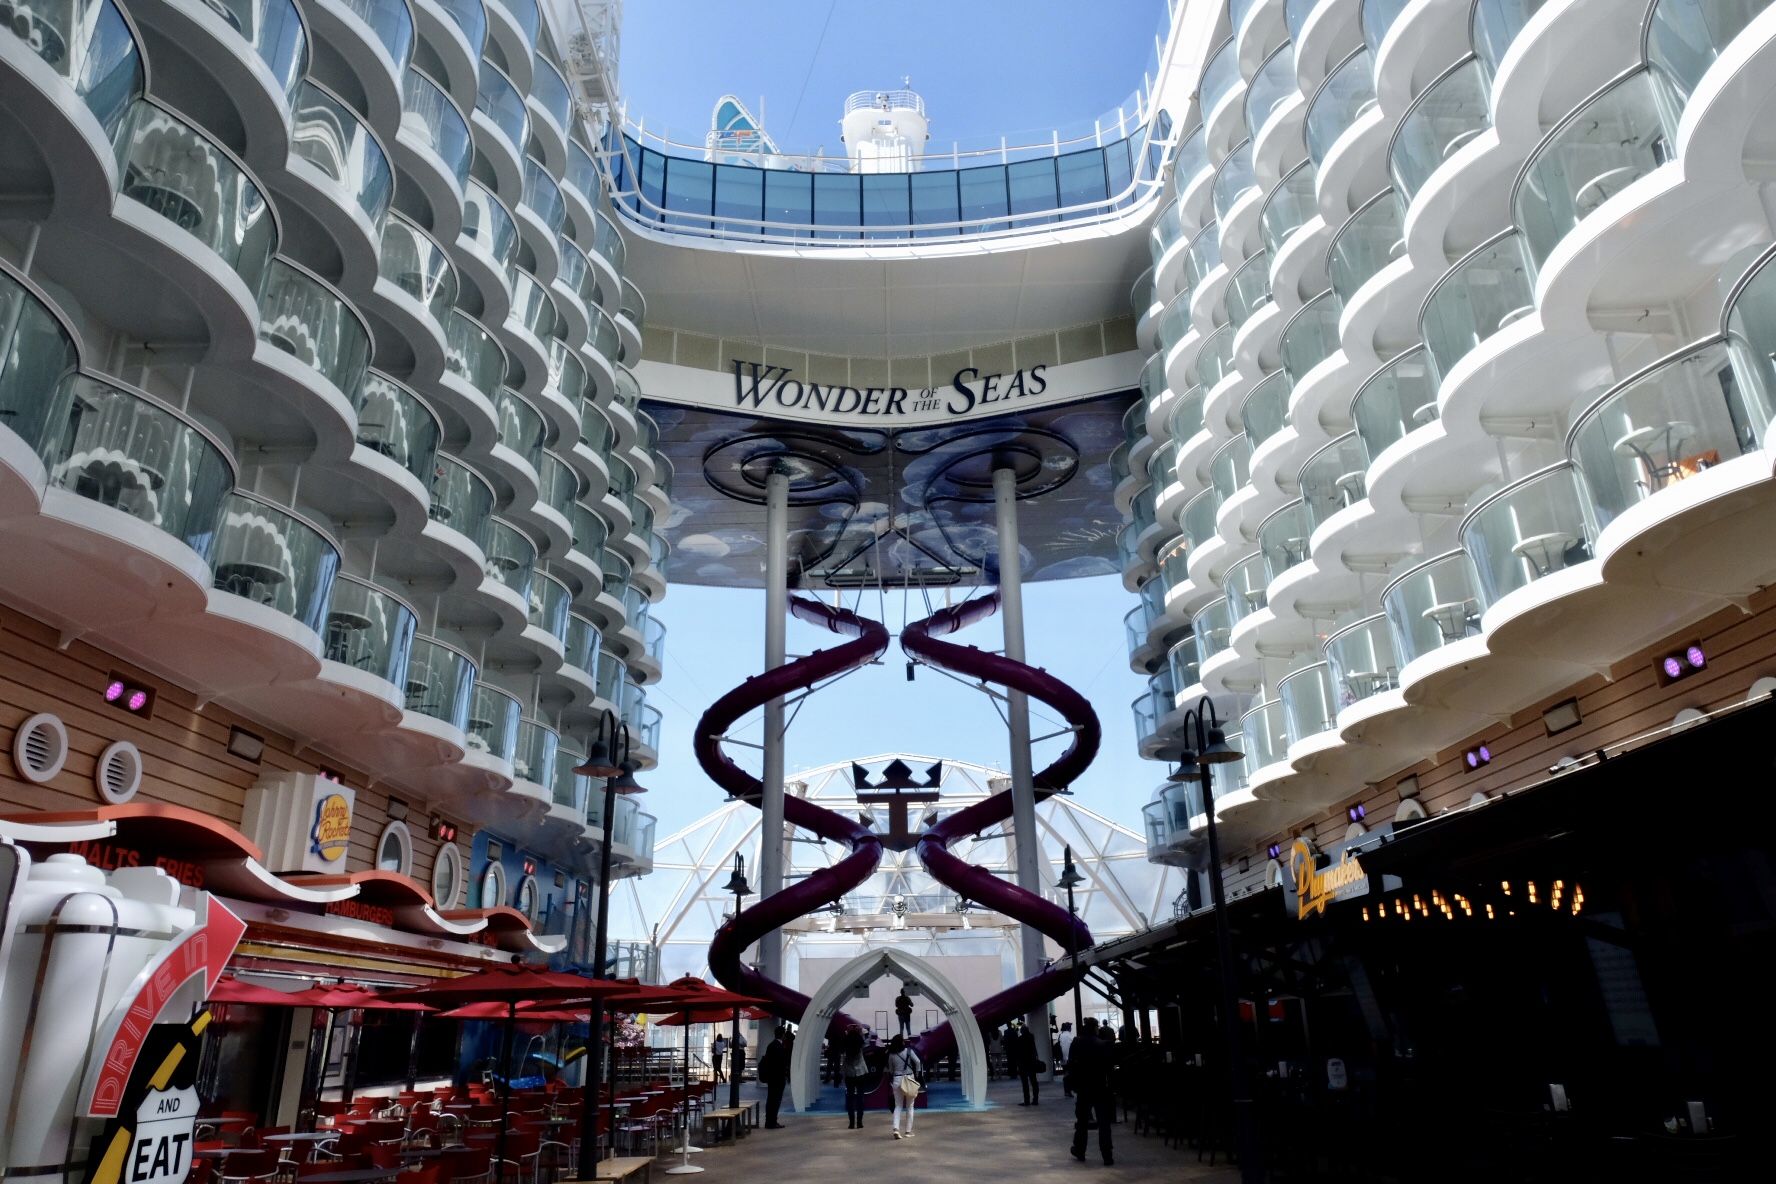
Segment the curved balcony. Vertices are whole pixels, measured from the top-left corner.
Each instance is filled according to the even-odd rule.
[[[438,453],[430,487],[431,497],[429,519],[460,534],[484,555],[487,549],[494,497],[491,486],[462,462],[444,453]]]
[[[1203,70],[1198,87],[1199,108],[1203,115],[1205,130],[1213,126],[1219,132],[1223,123],[1229,122],[1223,111],[1224,106],[1234,97],[1242,84],[1236,44],[1231,36],[1214,50]],[[1217,135],[1217,140],[1224,143],[1221,137]]]
[[[486,14],[481,0],[411,0],[421,38],[420,57],[431,63],[437,81],[463,106],[471,105],[477,88],[478,65],[484,53],[487,30]]]
[[[571,531],[571,518],[575,501],[579,493],[579,480],[567,463],[554,453],[545,451],[539,471],[540,484],[538,509],[546,507],[558,515],[558,522],[550,523],[552,537],[558,535],[550,549],[554,553],[565,550]]]
[[[417,629],[417,617],[413,608],[397,596],[361,578],[342,573],[337,576],[331,592],[323,635],[323,658],[368,673],[397,688],[405,688],[411,652]]]
[[[1402,667],[1440,648],[1481,633],[1481,609],[1473,565],[1466,552],[1457,550],[1434,557],[1406,570],[1381,590],[1381,604],[1389,624],[1395,651]]]
[[[1253,780],[1260,771],[1270,766],[1286,761],[1289,741],[1284,707],[1280,699],[1271,699],[1258,704],[1240,718],[1240,732],[1244,741],[1244,770],[1248,781]]]
[[[550,789],[552,800],[576,810],[576,815],[583,818],[583,801],[562,803],[556,794],[561,785],[557,779],[559,749],[559,735],[555,730],[533,719],[523,718],[517,723],[515,748],[512,760],[514,777]],[[573,776],[572,770],[580,761],[567,764],[567,781],[570,789],[580,779]]]
[[[526,208],[547,228],[546,248],[538,254],[548,255],[547,247],[552,247],[561,234],[566,222],[566,207],[559,185],[540,162],[529,156],[524,158],[521,209]]]
[[[1520,235],[1514,229],[1488,240],[1458,261],[1428,295],[1419,314],[1420,335],[1439,376],[1448,376],[1459,361],[1493,335],[1534,311],[1534,293]]]
[[[662,724],[662,711],[646,702],[645,691],[632,687],[627,693],[628,702],[624,714],[637,747],[644,754],[658,754]]]
[[[507,373],[505,352],[491,332],[473,319],[455,309],[450,309],[444,326],[447,345],[445,371],[464,382],[469,390],[486,399],[490,408]]]
[[[537,0],[492,0],[487,9],[490,42],[489,49],[497,49],[508,63],[507,69],[516,75],[519,66],[528,64],[533,60],[541,27],[541,16]]]
[[[664,653],[668,631],[664,623],[649,615],[644,621],[641,632],[643,641],[642,650],[632,658],[638,664],[645,663],[652,668],[647,681],[655,681],[659,678],[664,659]]]
[[[646,322],[647,305],[645,297],[638,287],[625,277],[621,283],[621,290],[618,302],[618,326],[623,335],[621,362],[631,365],[641,357],[641,334]]]
[[[1592,510],[1591,497],[1576,466],[1564,461],[1502,488],[1481,502],[1463,519],[1458,531],[1461,544],[1473,562],[1481,607],[1490,608],[1505,596],[1541,578],[1593,558],[1598,528]]]
[[[628,684],[628,675],[626,667],[619,657],[608,649],[598,655],[595,681],[597,696],[619,710],[624,702]]]
[[[1278,346],[1282,367],[1293,385],[1299,385],[1310,372],[1339,348],[1338,326],[1340,309],[1337,293],[1328,289],[1307,302],[1291,319],[1283,329]]]
[[[1178,147],[1174,151],[1174,188],[1179,196],[1181,221],[1187,226],[1201,219],[1200,201],[1212,176],[1213,169],[1207,153],[1204,127],[1199,124],[1191,130],[1180,135]]]
[[[569,619],[569,610],[572,594],[563,582],[547,573],[538,572],[532,586],[528,600],[527,622],[529,626],[540,630],[565,647]]]
[[[1196,385],[1206,392],[1212,391],[1222,380],[1238,374],[1233,365],[1232,349],[1234,340],[1234,332],[1230,326],[1223,325],[1206,338],[1198,353],[1195,368]]]
[[[1138,381],[1142,399],[1125,413],[1125,439],[1130,439],[1131,463],[1136,462],[1136,451],[1145,432],[1148,414],[1160,412],[1166,405],[1170,391],[1167,385],[1164,354],[1157,352],[1149,356],[1140,373]]]
[[[542,415],[526,401],[508,388],[501,387],[496,400],[500,443],[523,459],[533,471],[540,472],[544,445],[548,432]]]
[[[545,417],[551,419],[557,436],[569,443],[581,433],[583,407],[587,404],[590,387],[588,374],[580,355],[562,339],[558,337],[548,342],[547,370],[542,402]],[[557,302],[557,314],[563,316],[561,303]],[[575,307],[583,312],[585,305],[576,303]]]
[[[493,171],[498,191],[516,201],[521,191],[524,149],[529,137],[529,113],[522,94],[508,75],[491,61],[484,58],[480,65],[479,85],[474,111],[479,120],[471,120],[477,127],[477,146]]]
[[[1437,419],[1436,385],[1423,345],[1409,349],[1388,362],[1368,378],[1353,398],[1351,414],[1367,463],[1372,464],[1390,446],[1415,429]]]
[[[1210,483],[1219,503],[1224,506],[1250,479],[1249,465],[1252,449],[1249,439],[1243,434],[1225,443],[1213,456],[1210,463]]]
[[[1163,507],[1181,491],[1176,470],[1177,444],[1169,439],[1148,458],[1146,469],[1151,486],[1156,490],[1155,512],[1157,516],[1168,517]]]
[[[1285,174],[1269,195],[1260,213],[1261,238],[1268,252],[1273,258],[1292,234],[1318,214],[1315,180],[1315,167],[1311,159],[1301,162]]]
[[[442,435],[441,426],[435,414],[412,392],[386,375],[370,370],[358,388],[354,402],[357,419],[356,443],[390,460],[418,480],[422,487],[429,485]]]
[[[1190,302],[1188,290],[1182,290],[1167,303],[1155,323],[1155,329],[1158,339],[1159,353],[1168,354],[1188,335],[1192,327],[1190,320]]]
[[[427,212],[443,232],[458,225],[464,190],[469,178],[475,148],[469,123],[452,98],[437,83],[417,69],[408,69],[403,80],[402,122],[397,137],[397,149],[406,147],[416,159],[430,158],[428,170],[416,169],[410,160],[403,160],[403,171],[419,185],[427,200]],[[424,157],[410,151],[415,145],[425,150]]]
[[[473,277],[487,307],[483,315],[504,315],[510,299],[506,276],[517,257],[519,238],[517,225],[510,211],[486,186],[471,177],[464,193],[464,214],[461,240],[470,248],[464,258],[479,264],[479,273]]]
[[[1236,232],[1230,224],[1230,216],[1249,194],[1256,192],[1257,182],[1254,170],[1251,139],[1246,139],[1234,148],[1224,160],[1216,173],[1212,186],[1212,206],[1216,219],[1223,229],[1223,250],[1227,247],[1226,237]]]
[[[1643,28],[1643,60],[1669,82],[1686,102],[1705,73],[1736,36],[1769,5],[1769,0],[1655,0],[1647,13]]]
[[[1180,514],[1182,533],[1189,543],[1189,550],[1194,552],[1216,538],[1216,513],[1218,506],[1214,490],[1204,489],[1190,499]]]
[[[1383,692],[1397,689],[1399,665],[1395,652],[1393,634],[1385,613],[1375,613],[1338,630],[1325,639],[1324,648],[1338,711]]]
[[[1364,42],[1371,55],[1377,54],[1387,35],[1403,11],[1412,0],[1360,0],[1359,20]]]
[[[585,253],[566,236],[558,236],[555,243],[559,266],[553,281],[563,340],[570,348],[576,349],[585,342],[589,331],[589,320],[585,305],[595,303],[596,283]]]
[[[466,748],[494,759],[511,763],[516,752],[522,707],[515,696],[478,680],[472,688],[468,722],[464,729]]]
[[[1489,86],[1510,46],[1532,16],[1545,5],[1546,0],[1475,0],[1470,17],[1469,40],[1478,58]]]
[[[331,184],[333,199],[343,206],[360,212],[367,221],[373,244],[394,194],[394,174],[386,151],[372,129],[341,99],[307,78],[296,91],[292,107],[291,154],[314,166]],[[407,11],[405,4],[396,5],[404,15]]]
[[[1245,102],[1246,123],[1254,145],[1264,144],[1272,120],[1288,101],[1298,94],[1293,44],[1285,41],[1261,64],[1248,86]]]
[[[147,77],[142,54],[133,27],[112,0],[72,0],[63,4],[38,6],[9,5],[5,24],[66,83],[111,140],[115,143],[130,111],[143,94]],[[294,45],[301,45],[299,21]]]
[[[1207,275],[1222,264],[1221,229],[1218,223],[1210,222],[1195,235],[1186,254],[1184,278],[1181,289],[1195,291]]]
[[[1405,255],[1404,210],[1396,192],[1386,189],[1372,197],[1355,211],[1332,239],[1328,252],[1328,271],[1332,287],[1342,305],[1348,305],[1357,291],[1392,261]]]
[[[1215,657],[1226,650],[1234,623],[1225,597],[1211,602],[1198,611],[1191,620],[1191,630],[1199,676],[1201,668],[1205,666]]]
[[[507,324],[515,324],[534,340],[523,343],[531,357],[520,359],[526,374],[526,388],[540,390],[547,379],[547,357],[543,343],[553,338],[556,315],[553,301],[545,284],[528,272],[514,266],[508,274],[512,295],[512,307]]]
[[[1279,681],[1278,688],[1282,704],[1286,736],[1289,744],[1296,744],[1335,727],[1336,700],[1328,663],[1320,662],[1289,673]]]
[[[1173,439],[1179,442],[1181,448],[1204,429],[1204,396],[1201,386],[1193,386],[1177,399],[1170,420],[1170,429]]]
[[[1199,650],[1194,636],[1189,636],[1173,645],[1167,656],[1167,666],[1170,672],[1172,685],[1182,691],[1198,685],[1201,681]]]
[[[1318,87],[1309,101],[1304,122],[1304,136],[1310,156],[1316,167],[1323,164],[1333,145],[1366,112],[1376,104],[1376,97],[1371,56],[1368,50],[1359,48],[1344,58]]]
[[[574,99],[568,82],[552,64],[540,55],[534,55],[532,65],[532,79],[529,97],[531,104],[542,111],[549,131],[553,133],[554,142],[547,145],[554,149],[553,162],[557,167],[565,167],[567,134],[573,127]]]
[[[343,402],[358,390],[368,370],[372,341],[368,325],[344,297],[324,281],[280,256],[271,261],[260,297],[259,339],[297,359],[326,381]]]
[[[1250,257],[1230,278],[1224,295],[1229,327],[1236,333],[1257,310],[1271,300],[1269,255],[1260,250]]]
[[[214,588],[282,613],[319,635],[323,627],[340,558],[337,546],[320,528],[288,510],[263,499],[237,490],[227,496],[210,552]]]
[[[1178,199],[1174,199],[1161,209],[1148,233],[1150,259],[1156,269],[1167,253],[1174,245],[1186,239],[1186,227]]]
[[[1200,797],[1200,787],[1193,784],[1167,784],[1157,791],[1155,798],[1143,807],[1147,839],[1147,859],[1151,862],[1164,862],[1174,849],[1190,845],[1194,837],[1191,827],[1192,818],[1202,813],[1195,804]]]
[[[1407,205],[1441,164],[1490,127],[1490,107],[1484,78],[1478,60],[1471,54],[1434,80],[1407,109],[1394,133],[1388,149],[1389,168],[1398,192]]]
[[[600,291],[604,298],[606,309],[615,302],[620,286],[620,278],[626,264],[626,245],[615,223],[600,211],[594,211],[595,226],[588,254],[595,264],[601,263],[610,271],[600,286]]]
[[[585,755],[558,744],[551,771],[550,789],[551,813],[557,813],[578,819],[583,826],[602,830],[601,825],[588,815],[588,807],[601,802],[601,795],[592,793],[591,778],[586,775],[576,774],[574,770],[584,762]]]
[[[1543,139],[1519,173],[1511,198],[1512,217],[1532,261],[1539,267],[1569,231],[1608,200],[1641,177],[1673,159],[1682,100],[1655,70],[1642,68],[1609,84],[1561,120]]]
[[[416,636],[413,641],[407,673],[405,707],[407,711],[439,721],[463,733],[468,728],[473,690],[476,684],[477,670],[475,663],[467,654],[435,638]]]
[[[443,368],[446,327],[461,289],[456,270],[442,244],[399,212],[391,212],[383,227],[379,263],[379,275],[412,300],[424,314],[407,309],[406,337],[415,357],[415,372],[431,374]],[[392,301],[382,307],[381,314],[385,319],[391,317],[390,305],[398,307],[401,302]],[[423,322],[414,319],[423,315]]]
[[[1160,731],[1161,722],[1174,710],[1175,690],[1170,665],[1162,665],[1159,671],[1149,678],[1147,690],[1131,702],[1131,710],[1137,747],[1144,756],[1155,754],[1155,750],[1165,745],[1165,740]],[[1171,746],[1178,744],[1175,738]]]
[[[518,603],[528,605],[535,577],[537,558],[536,547],[525,534],[507,523],[496,518],[490,521],[487,531],[484,572],[487,576],[497,581],[513,593]]]
[[[1311,531],[1306,509],[1302,501],[1298,499],[1271,513],[1259,526],[1257,540],[1264,562],[1269,581],[1273,582],[1284,572],[1304,562],[1309,556]]]
[[[602,172],[589,151],[579,143],[570,139],[567,145],[567,155],[562,186],[564,195],[571,203],[576,198],[580,208],[573,210],[573,230],[576,238],[587,243],[594,237],[596,223],[595,212],[605,191]]]
[[[598,657],[602,647],[602,635],[596,624],[577,613],[570,612],[564,648],[564,666],[583,672],[588,686],[593,686]]]
[[[1355,430],[1338,437],[1312,455],[1301,467],[1299,475],[1300,490],[1310,536],[1340,510],[1354,506],[1365,498],[1367,461]]]
[[[615,364],[621,351],[621,336],[614,321],[604,308],[588,305],[589,335],[585,352],[592,363],[591,372],[599,395],[609,394],[615,399],[633,407],[626,392],[627,387],[633,386],[633,379],[627,370]],[[639,403],[639,387],[634,386],[634,402]]]
[[[1228,568],[1224,582],[1229,628],[1235,627],[1266,606],[1268,573],[1261,553],[1254,553]]]

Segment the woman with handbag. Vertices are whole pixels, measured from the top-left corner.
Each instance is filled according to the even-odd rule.
[[[916,1099],[922,1087],[918,1079],[921,1063],[917,1053],[907,1045],[903,1036],[896,1034],[888,1046],[887,1069],[890,1076],[890,1085],[893,1102],[893,1137],[897,1139],[913,1137],[913,1119]],[[902,1129],[902,1116],[904,1115],[904,1135]]]

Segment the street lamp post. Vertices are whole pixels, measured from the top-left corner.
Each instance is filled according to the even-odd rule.
[[[1064,866],[1056,886],[1066,891],[1068,911],[1075,923],[1069,927],[1068,943],[1073,975],[1072,989],[1074,1010],[1073,1031],[1076,1040],[1082,1030],[1082,1009],[1081,978],[1077,961],[1079,954],[1077,947],[1077,915],[1075,903],[1075,888],[1086,880],[1075,868],[1070,846],[1065,846],[1064,851]]]
[[[616,795],[642,791],[634,780],[628,727],[611,712],[604,713],[585,762],[572,771],[577,775],[604,778],[603,827],[599,864],[597,912],[593,945],[593,978],[602,979],[606,976],[607,963],[612,834]],[[578,1173],[581,1180],[593,1180],[598,1162],[597,1129],[598,1098],[603,1081],[606,1015],[602,997],[595,997],[590,1001],[588,1062],[582,1107]]]
[[[737,1006],[733,1011],[729,1074],[729,1108],[738,1107],[741,1078],[744,1067],[740,1041],[740,1010]],[[735,853],[734,868],[723,890],[734,893],[736,925],[744,897],[753,894],[744,874],[743,855]]]
[[[1255,1110],[1241,1044],[1237,981],[1229,920],[1227,916],[1217,824],[1213,804],[1212,765],[1240,761],[1244,755],[1227,743],[1212,701],[1207,695],[1183,716],[1183,735],[1187,748],[1180,754],[1178,767],[1167,779],[1183,783],[1195,775],[1199,780],[1207,824],[1209,879],[1217,948],[1221,1009],[1226,1042],[1233,1123],[1242,1184],[1260,1184],[1263,1178]]]

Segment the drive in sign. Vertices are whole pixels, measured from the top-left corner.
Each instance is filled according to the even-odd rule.
[[[183,1184],[190,1170],[194,1129],[199,1107],[198,1095],[193,1088],[172,1090],[149,1090],[138,1109],[134,1134],[124,1165],[122,1184]]]

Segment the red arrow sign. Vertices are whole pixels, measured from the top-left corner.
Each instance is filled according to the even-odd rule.
[[[169,1000],[194,977],[202,975],[206,995],[213,989],[246,929],[245,923],[211,895],[204,895],[202,924],[182,934],[139,974],[114,1013],[96,1047],[104,1051],[87,1094],[86,1114],[104,1119],[117,1116],[130,1077],[150,1029]]]

